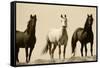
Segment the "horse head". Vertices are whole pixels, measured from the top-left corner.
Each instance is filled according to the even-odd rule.
[[[61,21],[63,28],[66,28],[67,26],[67,19],[66,14],[64,15],[61,14]]]
[[[91,15],[87,14],[87,17],[85,25],[85,29],[88,30],[92,29],[93,19],[92,13]]]
[[[28,23],[27,28],[28,33],[33,33],[31,32],[35,33],[32,31],[35,31],[35,29],[37,18],[35,14],[33,17],[31,13],[30,18],[30,19]]]

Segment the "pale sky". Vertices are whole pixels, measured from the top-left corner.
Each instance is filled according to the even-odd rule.
[[[93,26],[94,39],[93,48],[94,46],[93,53],[95,56],[96,54],[96,8],[94,7],[85,7],[69,6],[65,6],[53,5],[37,4],[20,3],[17,3],[16,10],[16,16],[17,14],[16,21],[16,29],[22,31],[24,31],[25,30],[29,20],[31,13],[32,15],[36,14],[37,18],[36,27],[36,37],[37,39],[34,50],[33,51],[31,59],[31,62],[37,59],[50,59],[49,54],[50,53],[44,54],[46,55],[41,55],[41,53],[46,44],[46,36],[49,31],[50,30],[54,28],[59,28],[63,25],[61,25],[61,20],[60,18],[61,14],[66,14],[68,19],[68,23],[67,21],[68,27],[66,28],[68,35],[68,42],[66,50],[66,58],[70,58],[71,54],[71,40],[73,33],[77,28],[82,27],[83,29],[87,16],[87,14],[92,14],[94,19],[92,28]],[[19,58],[19,59],[21,62],[25,62],[25,53],[24,49],[20,49]],[[80,44],[78,41],[76,51],[76,56],[80,56]],[[54,54],[55,54],[54,58],[59,58],[58,53],[58,47],[57,47]],[[90,46],[88,46],[88,56],[90,56]],[[63,51],[63,46],[62,49]],[[61,57],[63,57],[62,55]]]

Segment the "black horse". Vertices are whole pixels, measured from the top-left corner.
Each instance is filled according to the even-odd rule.
[[[29,62],[31,57],[32,51],[34,49],[36,41],[35,31],[36,23],[37,20],[36,15],[32,16],[33,15],[30,15],[30,19],[28,23],[27,28],[24,32],[16,31],[16,61],[19,62],[18,56],[19,50],[19,48],[25,48],[26,54],[26,62],[28,63]],[[28,48],[30,48],[30,51],[28,55],[28,52]]]
[[[86,44],[90,42],[91,47],[90,51],[91,49],[91,56],[93,56],[93,37],[94,39],[93,35],[92,26],[93,22],[93,18],[92,13],[91,15],[87,15],[87,17],[84,28],[78,28],[74,33],[72,37],[72,42],[71,40],[72,46],[72,53],[74,57],[75,55],[75,50],[77,41],[80,41],[81,45],[81,51],[80,49],[81,53],[81,56],[83,56],[83,48],[85,45],[85,56],[87,56],[87,48]]]

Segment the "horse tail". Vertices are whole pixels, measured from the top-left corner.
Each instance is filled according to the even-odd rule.
[[[71,43],[72,49],[72,54],[75,53],[76,44],[77,40],[77,31],[75,31],[72,37]]]
[[[50,42],[48,38],[47,41],[46,45],[43,50],[42,53],[43,54],[47,53],[48,51],[49,44]]]

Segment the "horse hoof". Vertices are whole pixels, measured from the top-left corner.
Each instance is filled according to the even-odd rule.
[[[70,56],[74,57],[75,55],[75,53],[71,53],[73,54]]]
[[[16,62],[19,63],[19,60],[17,58]]]
[[[65,60],[65,58],[61,60],[64,62]]]
[[[16,63],[19,63],[19,61],[16,61]]]
[[[51,59],[51,62],[55,62],[55,60],[53,59]]]
[[[25,62],[28,63],[28,61]]]
[[[26,60],[26,63],[29,63],[29,60]]]

